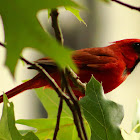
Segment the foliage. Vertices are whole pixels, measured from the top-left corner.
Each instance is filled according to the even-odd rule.
[[[91,139],[101,140],[99,139],[108,140],[113,140],[111,139],[118,140],[122,140],[121,132],[120,131],[119,126],[123,118],[123,108],[122,106],[117,104],[112,101],[108,100],[105,98],[103,90],[101,84],[92,77],[86,87],[86,95],[80,101],[80,105],[81,103],[82,107],[85,117],[89,124],[91,129]]]
[[[124,140],[139,140],[140,138],[140,133],[135,133],[137,132],[133,131],[129,134],[124,130],[122,128],[121,132],[122,136],[123,136]]]
[[[137,100],[136,109],[135,116],[134,114],[134,119],[132,123],[132,128],[136,128],[134,127],[140,124],[140,100]],[[138,126],[135,130],[137,133],[140,132],[140,126]]]
[[[87,85],[86,96],[80,100],[80,105],[81,103],[82,107],[86,120],[84,120],[88,136],[89,138],[90,136],[90,130],[91,128],[91,139],[96,139],[96,140],[100,139],[97,135],[101,137],[105,140],[108,135],[108,140],[114,138],[114,134],[116,139],[122,139],[121,136],[120,131],[118,127],[118,124],[120,124],[123,115],[122,111],[122,107],[111,101],[106,100],[103,93],[101,85],[99,82],[92,78],[88,84]],[[37,119],[27,120],[17,120],[16,123],[17,123],[30,126],[36,128],[36,132],[35,133],[37,137],[41,140],[48,139],[52,139],[56,122],[57,113],[59,101],[59,99],[54,91],[50,89],[46,89],[44,90],[41,88],[36,90],[38,96],[44,107],[48,113],[48,118]],[[76,131],[71,112],[66,104],[64,103],[61,119],[60,128],[60,130],[57,138],[61,140],[63,139],[72,140],[77,140],[79,139]],[[8,115],[9,119],[10,121],[11,119],[11,115]],[[27,133],[24,133],[22,130],[22,135]],[[113,112],[115,115],[111,116]],[[98,93],[97,97],[96,98],[96,93]],[[111,111],[107,110],[111,108]],[[93,99],[94,97],[94,101],[93,103]],[[102,108],[101,110],[101,106],[103,106]],[[89,122],[89,127],[88,125]],[[90,125],[90,129],[89,128]]]
[[[81,8],[81,6],[75,2],[70,0],[42,0],[38,3],[37,1],[29,0],[31,1],[23,0],[18,1],[16,0],[11,1],[9,0],[0,0],[0,13],[2,17],[4,26],[5,34],[5,39],[7,51],[7,55],[6,64],[10,69],[13,75],[17,60],[22,51],[23,47],[31,47],[35,48],[53,59],[60,68],[62,69],[69,66],[76,71],[76,68],[71,58],[72,51],[66,47],[62,47],[62,45],[55,40],[49,33],[44,31],[39,22],[36,16],[38,12],[42,9],[48,9],[48,11],[57,8],[64,7],[75,15],[79,21],[85,23],[79,14],[79,10],[76,8]],[[100,140],[101,139],[106,140],[110,140],[114,139],[119,140],[123,140],[122,136],[127,140],[137,138],[135,139],[140,139],[139,133],[135,133],[134,130],[129,136],[124,130],[120,131],[119,125],[123,117],[123,110],[121,106],[105,98],[104,95],[101,84],[92,77],[86,87],[86,95],[79,102],[83,111],[84,117],[85,115],[84,123],[89,140],[90,139]],[[54,91],[49,89],[43,90],[41,88],[36,90],[38,96],[44,107],[48,113],[48,118],[44,118],[28,120],[17,120],[16,123],[26,125],[35,128],[33,131],[29,130],[17,130],[15,123],[14,111],[14,107],[13,103],[9,103],[5,94],[4,96],[4,101],[3,112],[0,123],[0,139],[5,140],[10,140],[14,139],[18,140],[22,139],[27,140],[37,140],[52,139],[56,123],[57,114],[59,99]],[[61,116],[60,127],[57,138],[59,140],[67,139],[68,140],[77,140],[79,139],[75,125],[73,121],[73,117],[71,112],[68,106],[64,102]],[[109,0],[104,0],[105,2],[109,2]]]
[[[32,0],[29,1],[25,0],[18,1],[14,0],[13,1],[7,0],[1,0],[0,3],[0,13],[2,17],[4,26],[5,34],[5,39],[7,51],[7,55],[6,64],[10,69],[13,74],[14,72],[15,66],[21,52],[24,47],[32,47],[37,49],[48,56],[55,60],[56,63],[63,68],[67,66],[67,65],[71,66],[75,71],[76,69],[70,57],[71,57],[71,51],[61,46],[54,38],[44,31],[42,27],[41,27],[37,18],[37,13],[42,9],[49,9],[56,8],[61,6],[74,7],[80,7],[79,5],[74,2],[70,0],[42,0],[39,3]],[[14,48],[14,53],[13,51]],[[62,57],[59,56],[64,56]],[[12,62],[11,60],[12,57]]]
[[[139,140],[140,138],[140,117],[139,113],[140,109],[140,102],[138,99],[137,101],[136,110],[133,122],[132,123],[132,128],[133,128],[131,132],[129,133],[128,133],[123,129],[121,130],[122,136],[123,136],[125,140]]]
[[[14,107],[13,103],[9,103],[7,98],[5,94],[4,95],[4,99],[3,114],[1,118],[0,125],[0,139],[3,140],[21,140],[19,139],[30,140],[28,139],[33,140],[38,140],[37,136],[32,132],[28,132],[26,135],[22,136],[17,129],[15,125],[14,109]]]
[[[36,132],[36,134],[41,140],[48,139],[52,139],[56,122],[58,106],[59,104],[59,98],[56,93],[52,90],[51,89],[47,89],[43,90],[41,87],[40,89],[36,89],[37,94],[44,107],[48,113],[48,118],[46,119],[42,119],[24,120],[17,120],[17,124],[18,123],[30,126],[35,128],[39,131]],[[73,122],[73,118],[70,110],[68,106],[67,106],[65,102],[63,105],[62,115],[61,113],[60,127],[60,131],[59,131],[57,139],[60,140],[64,139],[71,140],[75,140],[79,139],[77,135],[77,132],[75,126]],[[89,124],[85,123],[89,133],[90,133],[89,130],[88,125]]]

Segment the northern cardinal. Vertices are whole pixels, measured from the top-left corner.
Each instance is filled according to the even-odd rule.
[[[102,82],[103,88],[105,93],[107,93],[111,91],[120,85],[134,69],[140,60],[140,39],[125,39],[123,40],[117,41],[106,47],[98,48],[88,48],[74,51],[72,57],[73,60],[77,66],[79,70],[78,75],[81,81],[84,82],[88,82],[90,79],[92,74],[99,82]],[[10,98],[24,91],[29,89],[38,88],[43,86],[48,87],[50,87],[43,73],[38,73],[34,78],[18,86],[7,92],[6,91],[6,95]],[[51,59],[47,58],[43,58],[36,61],[35,62],[37,63],[47,70],[50,75],[54,78],[56,82],[60,85],[60,74],[55,64]],[[80,91],[76,90],[75,91],[75,86],[73,89],[76,96],[84,96]],[[3,100],[3,97],[1,94],[0,99],[0,104]]]

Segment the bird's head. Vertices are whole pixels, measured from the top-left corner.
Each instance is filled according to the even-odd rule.
[[[140,60],[140,39],[123,39],[125,40],[121,40],[114,42],[113,41],[113,45],[117,47],[115,48],[119,48],[119,52],[120,50],[122,54],[123,55],[125,60],[128,67],[128,68],[132,68],[132,71],[136,65],[137,65]]]
[[[132,54],[133,52],[138,54],[139,56],[140,52],[140,39],[123,39],[125,40],[120,40],[112,43],[115,43],[113,44],[120,46],[120,48],[124,51],[128,51],[126,52],[131,51]]]

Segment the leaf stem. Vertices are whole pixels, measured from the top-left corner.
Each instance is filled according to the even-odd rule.
[[[133,6],[125,3],[118,0],[111,0],[122,5],[131,9],[132,9],[136,10],[140,12],[140,7]]]

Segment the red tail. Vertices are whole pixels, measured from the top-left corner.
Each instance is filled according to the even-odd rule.
[[[20,85],[5,93],[6,94],[8,98],[10,98],[24,91],[29,89],[38,88],[44,86],[46,86],[48,84],[46,80],[45,80],[41,74],[36,75],[33,79],[32,79]],[[1,95],[0,98],[0,103],[3,102],[3,95]]]

